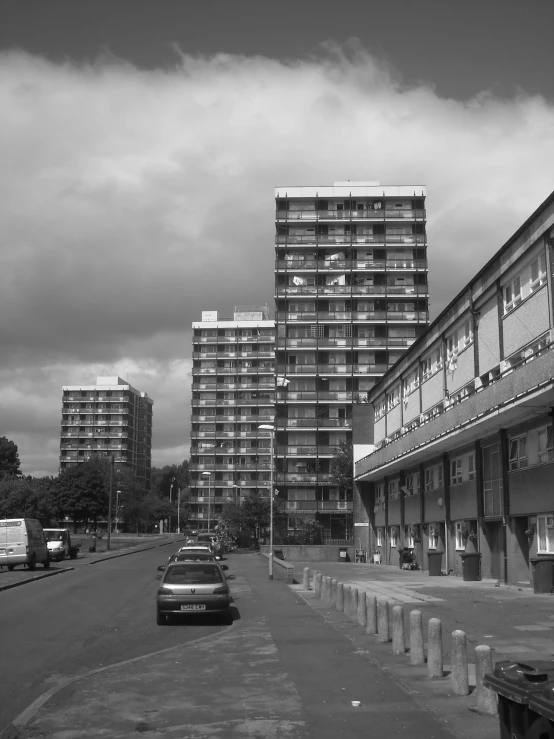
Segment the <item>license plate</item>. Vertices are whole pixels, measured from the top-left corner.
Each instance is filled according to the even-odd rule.
[[[191,605],[181,605],[181,610],[184,611],[196,611],[205,610],[206,608],[205,604],[195,604]]]

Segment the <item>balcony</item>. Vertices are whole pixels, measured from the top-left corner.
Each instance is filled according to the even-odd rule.
[[[350,210],[317,210],[313,209],[297,210],[280,210],[276,211],[276,221],[296,221],[300,220],[315,221],[321,220],[344,221],[357,220],[374,221],[379,222],[385,220],[414,220],[423,221],[427,218],[425,209],[397,209],[382,208],[378,209]]]
[[[345,234],[327,235],[311,233],[304,234],[276,234],[275,244],[285,244],[289,246],[299,244],[322,245],[342,245],[346,246],[360,244],[376,244],[381,245],[392,244],[397,245],[418,244],[422,245],[426,243],[426,234]]]
[[[302,446],[298,445],[292,446],[280,446],[276,447],[276,455],[282,457],[287,456],[323,456],[321,455],[331,456],[335,454],[339,447],[335,446],[315,445]]]
[[[298,259],[276,260],[275,269],[280,272],[308,273],[316,271],[321,273],[336,272],[347,272],[361,270],[377,271],[390,270],[405,270],[416,271],[427,270],[427,261],[422,259],[401,258],[377,260],[359,259],[339,259],[335,260],[325,259]]]
[[[416,341],[415,337],[383,337],[377,338],[373,337],[365,338],[356,337],[350,338],[333,338],[329,337],[309,338],[304,338],[300,339],[289,337],[282,337],[278,339],[277,349],[304,347],[317,347],[321,349],[328,347],[351,348],[366,347],[409,346]]]
[[[316,417],[312,418],[276,418],[276,427],[281,428],[332,428],[349,429],[352,425],[351,419],[341,418],[327,418]]]

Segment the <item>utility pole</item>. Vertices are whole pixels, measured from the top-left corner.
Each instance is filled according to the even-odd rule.
[[[109,492],[108,513],[108,517],[107,526],[108,530],[107,535],[107,551],[110,551],[111,547],[111,540],[112,518],[113,489],[113,480],[114,462],[114,458],[112,455],[110,458],[110,475]]]

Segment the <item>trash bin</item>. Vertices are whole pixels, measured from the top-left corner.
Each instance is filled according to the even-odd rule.
[[[460,555],[462,559],[462,573],[464,581],[477,581],[481,580],[481,554],[477,552],[473,553],[464,553]]]
[[[442,576],[442,560],[443,552],[429,551],[427,552],[428,560],[428,576]]]
[[[529,704],[529,710],[541,717],[541,721],[536,723],[540,726],[541,732],[539,735],[543,739],[554,739],[554,685],[551,684],[539,694],[533,694],[530,699]]]
[[[554,591],[554,556],[537,557],[530,559],[532,567],[534,593],[550,593]]]
[[[536,706],[535,698],[541,696],[545,689],[554,678],[554,661],[532,661],[528,663],[517,663],[509,661],[503,661],[496,664],[492,675],[488,672],[484,678],[484,685],[494,690],[498,695],[498,704],[501,739],[537,739],[550,736],[543,731],[549,720],[539,713],[530,704],[532,699]]]
[[[340,562],[345,562],[349,561],[348,552],[348,551],[347,547],[339,547],[339,551],[338,560]]]
[[[374,552],[373,555],[373,563],[376,564],[381,564],[382,557],[380,552]]]

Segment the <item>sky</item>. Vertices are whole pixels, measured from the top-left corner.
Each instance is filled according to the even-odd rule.
[[[273,314],[274,187],[326,184],[339,180],[375,180],[384,185],[426,185],[432,319],[554,189],[554,88],[552,83],[554,6],[549,0],[496,0],[375,2],[284,0],[274,5],[256,0],[0,0],[0,219],[0,434],[17,442],[24,474],[57,475],[62,385],[93,384],[99,375],[119,375],[154,399],[153,465],[178,464],[189,455],[192,324],[207,309],[229,317],[236,304],[268,304]]]

